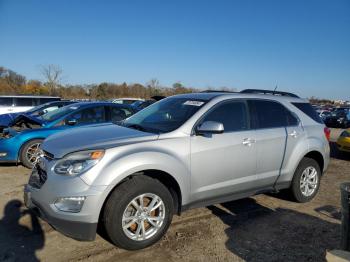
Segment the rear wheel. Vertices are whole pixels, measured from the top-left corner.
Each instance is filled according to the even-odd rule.
[[[24,144],[24,145],[21,150],[20,155],[20,160],[23,165],[28,168],[32,168],[38,157],[39,155],[40,157],[40,146],[43,141],[42,139],[33,139]]]
[[[103,215],[103,220],[104,230],[112,242],[119,247],[130,250],[142,249],[155,243],[165,234],[172,220],[174,206],[172,197],[168,189],[161,183],[155,179],[141,175],[139,175],[123,183],[114,190],[106,203]]]
[[[302,203],[311,201],[316,195],[319,189],[320,185],[321,171],[319,166],[317,162],[313,159],[304,157],[302,160],[296,170],[293,178],[291,188],[291,192],[293,196],[296,201]]]

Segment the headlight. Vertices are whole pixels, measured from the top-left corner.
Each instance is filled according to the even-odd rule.
[[[87,171],[99,162],[102,158],[104,154],[104,150],[89,150],[85,151],[77,152],[69,154],[62,159],[58,161],[54,167],[54,171],[56,174],[70,176],[75,176]]]
[[[343,137],[347,137],[345,138],[350,137],[350,133],[346,131],[343,131],[340,136]]]

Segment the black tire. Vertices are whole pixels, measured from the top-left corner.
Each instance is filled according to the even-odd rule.
[[[160,182],[156,179],[142,175],[137,175],[132,178],[119,185],[110,195],[105,205],[102,216],[104,230],[112,243],[121,248],[129,250],[138,250],[152,245],[162,238],[162,237],[166,232],[172,220],[174,209],[173,199],[168,189]],[[136,241],[128,237],[126,233],[124,233],[122,226],[122,220],[123,214],[131,201],[135,198],[146,193],[156,194],[163,201],[165,208],[165,216],[162,224],[153,236],[148,239]]]
[[[25,143],[22,147],[20,153],[20,161],[22,164],[24,166],[31,169],[32,167],[33,169],[33,163],[28,159],[27,154],[28,149],[34,145],[39,144],[41,144],[43,141],[43,139],[34,139]]]
[[[311,201],[316,195],[319,189],[320,185],[320,181],[322,172],[321,171],[318,163],[313,159],[305,157],[301,161],[298,166],[294,174],[290,190],[294,200],[300,203],[303,203]],[[316,171],[317,180],[316,187],[314,191],[311,195],[307,196],[302,193],[301,184],[301,178],[303,174],[303,172],[309,167],[313,167]]]

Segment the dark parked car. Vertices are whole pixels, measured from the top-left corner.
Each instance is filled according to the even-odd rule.
[[[338,108],[332,112],[331,115],[324,119],[324,123],[325,123],[327,127],[341,128],[345,128],[350,127],[350,109],[348,108]]]
[[[160,100],[165,98],[165,96],[154,96],[150,98],[152,99],[147,100],[143,100],[135,101],[135,102],[131,104],[131,107],[137,112],[143,109]]]

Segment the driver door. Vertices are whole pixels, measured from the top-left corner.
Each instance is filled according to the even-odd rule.
[[[246,101],[237,99],[219,103],[206,113],[199,124],[209,121],[221,122],[224,126],[224,132],[220,134],[213,134],[195,135],[191,136],[191,189],[193,202],[220,197],[222,197],[254,188],[256,181],[256,159],[255,136],[255,131],[250,129],[249,112]]]

